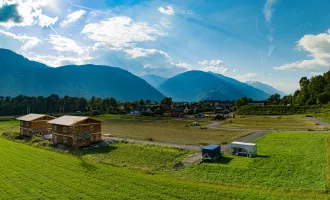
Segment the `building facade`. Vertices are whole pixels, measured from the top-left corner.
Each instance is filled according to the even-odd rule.
[[[43,136],[47,134],[48,134],[50,126],[49,127],[48,121],[55,119],[56,118],[51,116],[40,114],[29,114],[18,118],[16,119],[20,121],[20,134],[23,136],[30,136],[28,137],[35,136]]]
[[[92,143],[102,141],[101,126],[101,121],[87,117],[75,116],[63,116],[56,119],[49,121],[48,124],[50,124],[50,128],[52,135],[52,139],[53,143],[58,144],[62,144],[70,146],[75,146],[79,147],[88,146]]]

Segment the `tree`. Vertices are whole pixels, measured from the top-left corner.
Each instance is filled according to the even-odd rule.
[[[143,106],[144,104],[145,106],[145,103],[143,99],[141,99],[139,103],[139,105]]]
[[[315,76],[310,79],[309,90],[310,94],[310,98],[308,102],[310,102],[307,104],[311,105],[316,103],[318,95],[322,93],[323,93],[324,90],[326,85],[326,82],[323,76],[319,75],[317,76]]]
[[[328,104],[326,103],[330,102],[330,92],[328,91],[326,91],[322,93],[317,96],[317,103],[320,104]]]
[[[274,104],[275,105],[279,105],[279,104],[281,100],[281,96],[277,93],[276,93],[272,95],[271,95],[268,100]]]
[[[252,99],[248,99],[245,95],[244,97],[242,97],[235,102],[235,103],[237,107],[241,107],[247,105],[248,105],[249,102],[252,102]]]

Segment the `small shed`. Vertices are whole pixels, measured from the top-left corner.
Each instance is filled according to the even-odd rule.
[[[205,160],[209,160],[214,161],[220,158],[221,156],[221,147],[222,146],[218,145],[212,144],[214,145],[209,145],[202,148],[202,159]]]
[[[240,155],[249,157],[253,157],[257,155],[257,145],[253,143],[234,142],[233,142],[230,145],[230,150],[233,155],[237,155],[238,156]]]

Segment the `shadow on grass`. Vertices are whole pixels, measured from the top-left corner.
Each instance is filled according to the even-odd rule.
[[[270,158],[270,156],[268,155],[256,155],[255,158]]]
[[[218,164],[226,164],[230,163],[233,159],[234,158],[226,157],[223,156],[218,159],[219,160],[214,161],[204,160],[203,163]]]
[[[118,148],[117,146],[109,145],[107,146],[95,148],[84,149],[83,152],[86,154],[101,154],[108,153],[112,151],[117,149]]]
[[[80,157],[78,158],[81,160],[81,164],[80,165],[85,169],[89,171],[93,171],[97,169],[97,167],[93,164],[89,162],[88,162],[82,158]]]

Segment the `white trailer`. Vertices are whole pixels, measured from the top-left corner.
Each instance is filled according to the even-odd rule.
[[[257,155],[257,145],[253,143],[234,142],[233,142],[230,145],[230,150],[233,155],[237,155],[237,156],[241,155],[249,157],[253,157]]]

